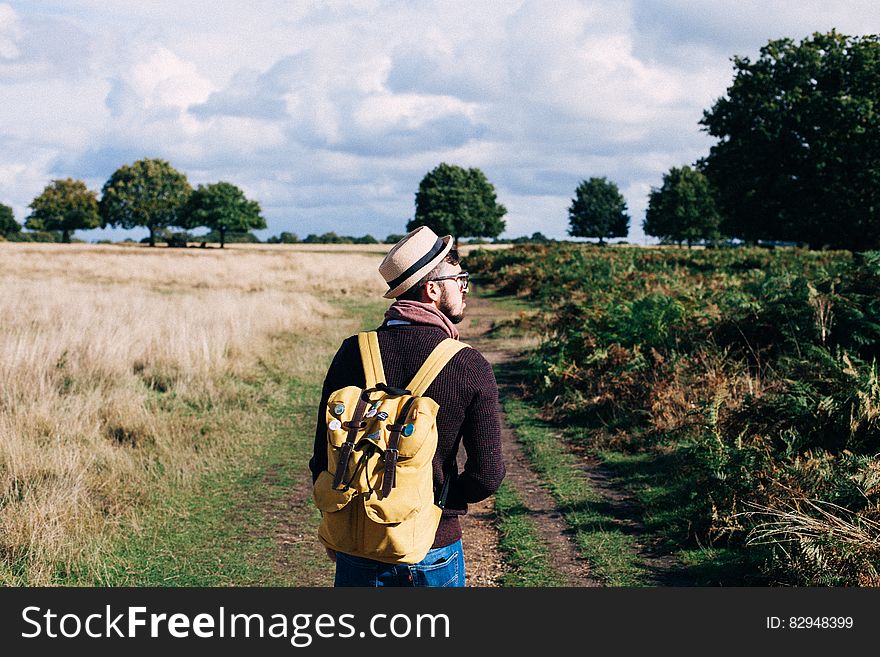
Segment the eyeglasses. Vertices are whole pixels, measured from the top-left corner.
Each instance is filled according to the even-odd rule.
[[[456,280],[462,293],[468,292],[469,286],[469,272],[462,272],[452,276],[446,276],[430,279],[430,281]]]

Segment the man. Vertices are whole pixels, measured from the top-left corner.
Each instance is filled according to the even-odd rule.
[[[465,586],[465,569],[459,517],[467,511],[467,504],[482,501],[497,491],[505,473],[501,451],[498,390],[491,366],[477,350],[469,348],[457,352],[424,393],[440,405],[437,417],[438,443],[432,464],[435,495],[442,488],[447,471],[452,477],[444,510],[431,547],[425,559],[415,564],[391,564],[327,550],[329,558],[336,563],[335,586]],[[464,317],[469,275],[462,270],[451,236],[439,237],[425,226],[408,233],[387,255],[378,269],[390,288],[383,297],[394,299],[377,331],[382,363],[389,387],[404,387],[412,378],[435,347],[444,339],[460,337],[456,326]],[[324,411],[330,392],[350,385],[363,386],[366,382],[356,335],[344,340],[333,360],[326,377],[317,422],[313,456],[309,463],[314,481],[327,467],[327,429]],[[463,471],[459,473],[453,453],[459,434],[467,456]]]

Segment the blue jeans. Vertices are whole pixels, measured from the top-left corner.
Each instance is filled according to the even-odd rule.
[[[465,565],[462,544],[460,540],[448,546],[430,550],[422,561],[415,564],[389,564],[337,552],[336,562],[335,587],[378,587],[382,586],[403,587],[465,587]]]

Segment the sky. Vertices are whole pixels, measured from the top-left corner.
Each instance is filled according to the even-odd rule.
[[[260,203],[269,228],[256,232],[262,239],[281,232],[384,236],[405,233],[420,179],[441,162],[481,169],[495,186],[498,199],[507,209],[505,238],[540,232],[557,240],[567,237],[569,204],[580,181],[603,176],[617,184],[628,204],[631,242],[650,243],[641,228],[649,192],[670,168],[695,163],[713,143],[698,121],[733,81],[733,55],[755,58],[769,39],[788,37],[796,41],[833,28],[849,36],[880,33],[880,12],[873,1],[569,0],[411,0],[237,1],[0,0],[0,202],[12,207],[17,221],[24,223],[30,202],[54,179],[76,177],[98,192],[116,168],[143,158],[162,158],[186,175],[193,186],[228,180]],[[147,231],[98,230],[77,232],[80,239],[142,237]]]

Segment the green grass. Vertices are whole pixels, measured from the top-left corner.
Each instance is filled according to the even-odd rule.
[[[289,387],[289,404],[276,404],[271,413],[272,424],[256,429],[270,432],[266,446],[256,455],[244,454],[220,471],[204,475],[197,485],[178,488],[145,518],[143,526],[121,545],[101,586],[211,586],[294,585],[275,566],[277,559],[276,535],[279,518],[266,510],[283,508],[307,461],[312,441],[303,439],[313,432],[313,412],[320,394],[320,387],[314,383],[292,381]],[[320,565],[312,559],[303,568]]]
[[[536,313],[536,308],[523,299],[513,296],[500,294],[491,287],[473,283],[469,296],[488,300],[501,311],[510,315],[510,319],[495,322],[486,334],[494,340],[513,340],[531,337],[529,329],[522,326],[521,320]],[[509,344],[514,348],[519,345]]]
[[[349,332],[377,327],[387,303],[379,301],[344,300],[337,303],[344,316],[322,336],[278,336],[274,351],[261,360],[258,371],[239,383],[242,400],[259,400],[258,407],[245,407],[242,419],[229,429],[240,433],[240,446],[194,482],[175,484],[162,497],[149,504],[136,526],[127,531],[106,557],[102,576],[86,575],[75,568],[59,585],[148,586],[267,586],[332,585],[332,569],[316,536],[319,514],[310,503],[311,480],[307,464],[313,449],[314,425],[324,372],[338,344]],[[290,375],[285,362],[304,348],[316,359],[305,379]],[[189,413],[205,414],[209,426],[211,409],[188,409]]]
[[[566,585],[553,569],[551,558],[534,525],[528,517],[528,510],[524,505],[513,487],[504,482],[496,493],[495,503],[496,521],[500,537],[499,546],[503,554],[508,570],[500,580],[501,585],[509,587],[545,587]]]
[[[594,489],[582,468],[581,458],[571,453],[557,428],[537,418],[538,408],[520,399],[507,398],[502,401],[507,420],[516,433],[530,462],[549,490],[566,522],[574,532],[576,545],[582,557],[590,563],[592,576],[610,586],[638,586],[647,584],[648,574],[640,561],[633,536],[627,532],[626,525]]]
[[[696,514],[694,507],[702,502],[702,497],[694,492],[687,480],[680,476],[682,459],[676,451],[631,453],[609,450],[598,450],[594,452],[605,468],[612,472],[618,485],[634,497],[642,511],[642,519],[646,532],[653,536],[659,549],[680,564],[675,575],[676,579],[700,586],[727,585],[762,585],[768,582],[759,574],[763,569],[760,562],[764,557],[760,551],[714,545],[694,545],[691,523]]]
[[[478,296],[492,301],[499,309],[512,313],[532,313],[538,309],[526,300],[522,298],[500,293],[488,285],[477,283],[473,283],[468,294]]]

